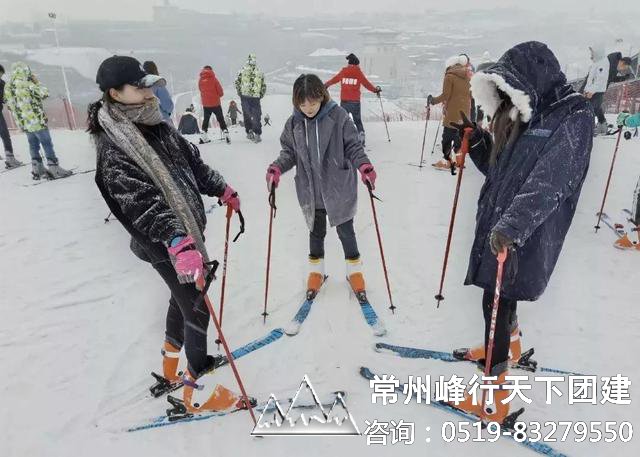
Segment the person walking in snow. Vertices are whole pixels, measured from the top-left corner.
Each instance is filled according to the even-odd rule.
[[[358,249],[353,223],[357,207],[357,182],[356,169],[360,172],[363,182],[375,189],[376,172],[365,152],[356,127],[346,111],[334,102],[320,79],[314,74],[303,74],[296,79],[293,88],[293,114],[286,122],[280,139],[281,149],[279,157],[268,167],[266,178],[269,189],[277,187],[282,174],[296,166],[295,186],[299,202],[309,230],[309,271],[307,285],[309,297],[316,295],[325,279],[324,264],[324,244],[327,216],[331,226],[335,226],[342,245],[346,261],[347,277],[351,287],[359,297],[366,293],[360,253]]]
[[[181,117],[179,122],[178,131],[184,135],[188,135],[199,134],[200,132],[198,124],[198,120],[194,113],[195,109],[192,103],[185,111]]]
[[[206,216],[201,194],[219,198],[237,212],[241,208],[238,194],[225,181],[222,175],[205,164],[200,157],[197,147],[186,140],[172,127],[165,123],[152,87],[166,82],[158,76],[144,72],[136,59],[128,56],[114,56],[103,61],[98,70],[96,81],[103,94],[102,99],[89,107],[88,128],[97,152],[96,183],[107,205],[131,236],[131,249],[138,258],[150,263],[168,287],[170,294],[163,348],[163,376],[170,383],[184,382],[183,399],[188,412],[235,408],[240,397],[218,384],[202,401],[195,401],[199,390],[196,381],[215,367],[215,358],[207,354],[207,333],[209,314],[196,285],[203,278],[209,258],[204,243]],[[178,372],[179,352],[184,347],[188,364],[182,379]]]
[[[379,95],[382,90],[379,86],[374,86],[366,77],[359,66],[360,62],[356,54],[350,53],[346,58],[348,65],[344,67],[333,77],[324,83],[327,88],[337,83],[341,83],[340,102],[340,106],[350,113],[358,130],[361,142],[365,146],[365,132],[361,117],[361,96],[360,87],[363,86],[372,93]]]
[[[475,285],[483,289],[482,308],[485,321],[484,343],[474,348],[453,351],[458,358],[479,361],[485,361],[495,287],[498,253],[508,250],[496,324],[490,374],[497,377],[493,384],[504,386],[510,362],[520,359],[521,345],[516,310],[518,301],[536,301],[545,290],[561,251],[564,240],[572,221],[588,168],[592,146],[593,112],[589,102],[570,87],[554,54],[541,42],[524,42],[510,49],[492,66],[474,75],[471,81],[471,89],[474,97],[492,119],[492,134],[468,120],[463,112],[459,114],[463,121],[454,125],[462,133],[465,128],[472,128],[470,156],[475,165],[486,177],[478,202],[475,233],[465,285]],[[503,404],[510,390],[494,390],[492,405],[475,405],[469,393],[457,407],[489,421],[502,422],[509,413],[509,404]]]
[[[626,75],[618,76],[620,72],[624,73],[628,72],[630,65],[630,59],[622,57],[621,53],[612,53],[607,56],[602,46],[591,46],[589,49],[592,62],[585,80],[580,91],[591,101],[598,124],[595,133],[597,135],[606,135],[608,131],[608,126],[602,105],[603,105],[605,92],[611,83],[627,80],[630,75]]]
[[[0,65],[0,137],[2,141],[5,153],[5,167],[9,169],[18,167],[24,165],[14,157],[13,147],[9,131],[2,111],[5,102],[4,95],[5,81],[2,79],[5,72],[4,66]]]
[[[255,54],[249,54],[247,61],[236,78],[235,85],[237,92],[241,99],[241,104],[243,112],[245,130],[247,134],[247,138],[257,143],[261,142],[262,128],[262,115],[261,100],[266,93],[266,84],[264,75],[257,65]]]
[[[154,95],[158,98],[159,102],[160,110],[162,114],[164,122],[165,122],[173,126],[173,122],[171,118],[174,108],[174,103],[171,96],[165,84],[165,85],[157,85],[152,88]],[[149,74],[159,76],[159,72],[156,63],[152,61],[145,61],[143,64],[143,70]]]
[[[32,176],[35,181],[42,178],[51,179],[65,178],[73,173],[59,166],[59,161],[56,155],[48,127],[48,120],[44,108],[44,101],[49,95],[48,89],[40,83],[28,65],[22,62],[15,62],[10,69],[12,73],[9,82],[4,89],[4,97],[8,108],[11,112],[19,128],[26,134],[29,145],[32,167]],[[40,149],[41,145],[44,150],[47,161],[47,168],[43,164]]]
[[[436,169],[443,170],[450,170],[452,174],[455,174],[456,163],[455,158],[451,156],[452,148],[456,153],[460,147],[461,138],[453,124],[461,122],[461,112],[470,117],[471,104],[469,58],[465,55],[459,55],[448,58],[445,65],[446,70],[443,82],[442,93],[436,97],[429,95],[427,101],[429,105],[443,104],[443,110],[444,114],[442,134],[442,145],[443,159],[433,164]]]
[[[629,221],[632,225],[632,230],[635,230],[635,236],[632,236],[638,241],[630,239],[628,231],[622,237],[615,241],[614,247],[624,250],[633,250],[640,251],[640,178],[639,178],[635,188],[632,200],[631,215]],[[617,127],[640,128],[640,113],[632,114],[625,112],[621,112],[617,118]]]
[[[214,114],[218,122],[223,138],[229,143],[229,134],[221,106],[221,98],[224,94],[223,89],[216,75],[211,66],[205,65],[200,73],[198,82],[204,114],[202,126],[203,133],[201,139],[201,143],[209,142],[210,140],[207,134],[211,115]]]
[[[242,114],[242,112],[238,109],[237,104],[235,100],[231,100],[229,105],[228,112],[231,122],[231,123],[234,127],[237,123],[237,121],[238,113]]]

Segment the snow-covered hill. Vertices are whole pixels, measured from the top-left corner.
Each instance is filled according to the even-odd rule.
[[[327,235],[327,269],[329,280],[298,335],[282,339],[237,361],[249,393],[266,401],[271,392],[282,398],[292,395],[306,373],[320,395],[341,389],[361,432],[366,428],[365,420],[404,420],[416,423],[416,443],[368,447],[364,437],[255,439],[249,436],[252,424],[247,413],[144,432],[126,433],[123,428],[139,420],[164,413],[167,403],[162,400],[144,402],[136,409],[130,407],[152,380],[148,372],[160,370],[160,355],[168,297],[167,289],[151,268],[130,254],[127,235],[117,221],[103,222],[108,212],[89,173],[32,187],[27,167],[0,175],[1,208],[0,317],[0,392],[2,400],[0,456],[214,455],[218,456],[335,455],[461,456],[534,455],[505,438],[498,443],[445,444],[439,435],[443,422],[458,418],[424,405],[372,405],[368,382],[357,374],[361,364],[397,377],[455,374],[469,378],[475,369],[470,365],[403,359],[373,352],[374,339],[346,285],[341,249],[334,230]],[[372,303],[389,330],[384,342],[443,350],[474,344],[482,338],[481,290],[462,286],[474,229],[476,201],[483,178],[471,164],[464,174],[443,305],[438,310],[432,297],[437,290],[455,182],[449,174],[406,165],[419,159],[423,123],[390,123],[391,143],[387,142],[383,123],[366,123],[369,154],[378,171],[378,212],[397,313],[390,314],[368,196],[362,186],[355,225]],[[614,234],[606,228],[594,235],[594,225],[615,141],[596,139],[591,166],[574,222],[547,293],[536,303],[522,303],[518,309],[525,347],[534,346],[540,364],[599,376],[626,375],[635,381],[640,374],[635,353],[640,345],[640,314],[637,308],[640,253],[613,250]],[[269,316],[265,326],[262,319],[268,212],[264,175],[267,165],[278,155],[280,130],[290,110],[289,97],[266,97],[263,110],[271,115],[274,126],[265,128],[261,145],[251,144],[238,129],[232,132],[232,145],[216,142],[200,147],[205,162],[220,170],[241,195],[247,233],[230,247],[224,327],[230,346],[236,347],[288,323],[295,313],[303,294],[308,235],[294,191],[292,172],[283,176],[278,192],[278,211],[274,226]],[[543,386],[537,386],[524,418],[529,421],[640,421],[638,407],[568,405],[565,397],[545,406]],[[629,206],[640,167],[640,144],[635,140],[622,142],[606,210],[611,214]],[[53,139],[63,166],[93,169],[96,156],[86,132],[53,131]],[[638,455],[637,440],[630,443],[555,443],[567,455]],[[208,217],[207,242],[211,255],[222,259],[225,210],[217,209]],[[223,367],[209,382],[219,381],[236,389],[230,370]],[[27,159],[27,138],[19,134],[13,138],[19,159]],[[214,284],[210,295],[216,303],[220,284]],[[437,124],[430,124],[427,142],[432,141]],[[210,332],[210,352],[216,352],[214,331]]]

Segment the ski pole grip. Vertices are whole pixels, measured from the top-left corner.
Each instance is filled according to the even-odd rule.
[[[226,218],[229,219],[232,217],[233,212],[233,208],[229,205],[227,205]]]
[[[505,247],[502,251],[497,254],[497,259],[498,263],[503,264],[506,260],[508,252],[508,249],[506,248]]]

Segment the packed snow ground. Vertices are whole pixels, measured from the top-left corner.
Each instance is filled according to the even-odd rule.
[[[419,160],[423,123],[391,123],[389,144],[382,123],[367,123],[369,155],[378,170],[377,207],[397,313],[390,314],[368,196],[361,185],[356,227],[371,302],[388,328],[387,338],[374,339],[345,283],[341,249],[334,229],[327,236],[327,273],[331,276],[297,337],[283,338],[237,362],[249,393],[265,400],[272,391],[283,398],[293,394],[306,373],[320,395],[339,389],[347,392],[347,403],[362,433],[366,420],[405,420],[417,424],[414,445],[367,446],[365,437],[278,438],[256,439],[249,436],[252,423],[244,411],[223,418],[134,433],[123,432],[126,426],[165,412],[165,400],[144,401],[139,408],[126,407],[142,395],[150,382],[149,372],[161,370],[160,350],[169,293],[155,271],[130,254],[128,236],[117,221],[103,222],[108,212],[90,173],[31,187],[28,166],[0,175],[2,227],[0,358],[5,373],[0,382],[2,401],[0,456],[217,455],[378,455],[534,455],[505,438],[498,443],[447,444],[439,437],[442,423],[459,418],[421,404],[372,405],[368,383],[357,374],[361,364],[405,380],[408,375],[460,375],[468,379],[474,372],[473,365],[402,359],[372,351],[375,341],[444,350],[477,343],[482,331],[479,288],[462,286],[474,230],[476,200],[484,177],[471,165],[465,170],[445,291],[446,299],[437,310],[433,298],[438,285],[455,181],[449,174],[406,165]],[[640,280],[639,253],[613,250],[614,233],[605,228],[596,235],[593,229],[615,141],[597,138],[578,210],[550,286],[538,303],[522,303],[518,310],[525,347],[536,346],[536,358],[542,365],[601,376],[624,375],[635,381],[640,373],[635,353],[640,345],[640,315],[636,306]],[[263,111],[271,113],[273,126],[265,127],[262,144],[250,144],[239,129],[232,130],[232,145],[216,142],[200,147],[204,160],[222,173],[240,194],[247,224],[245,235],[230,247],[224,327],[231,348],[237,347],[289,322],[298,308],[304,289],[308,234],[294,191],[293,172],[284,175],[278,190],[278,212],[274,224],[272,270],[267,324],[262,319],[268,214],[264,169],[279,154],[279,135],[289,110],[289,96],[275,96],[266,98]],[[544,405],[544,385],[534,385],[533,400],[522,419],[529,421],[629,421],[640,427],[640,411],[635,406],[568,405],[566,397]],[[640,143],[622,140],[606,210],[615,218],[622,208],[629,208],[640,165]],[[96,155],[86,132],[53,131],[53,140],[64,167],[94,168]],[[626,444],[551,443],[569,455],[638,455],[638,437]],[[208,217],[207,244],[212,257],[223,258],[224,209],[217,209]],[[236,389],[230,370],[224,367],[212,378]],[[25,136],[13,136],[19,159],[28,157]],[[435,132],[436,123],[430,124],[427,140],[427,160]],[[217,303],[219,283],[212,286],[211,297]],[[212,330],[210,352],[216,353]],[[239,227],[234,218],[232,233]]]

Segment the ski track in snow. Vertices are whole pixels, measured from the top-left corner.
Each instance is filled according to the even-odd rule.
[[[130,455],[345,455],[350,454],[420,456],[428,454],[457,456],[534,455],[511,442],[446,444],[439,437],[442,423],[457,418],[423,405],[371,405],[369,384],[357,374],[361,364],[406,380],[407,375],[473,375],[472,364],[448,364],[431,360],[407,360],[373,352],[375,341],[441,350],[474,344],[482,337],[481,290],[462,286],[474,231],[476,203],[483,177],[468,160],[461,192],[447,277],[440,309],[434,307],[456,179],[429,167],[439,157],[424,153],[429,163],[421,170],[406,163],[419,161],[423,122],[389,123],[391,140],[388,144],[383,122],[365,124],[369,154],[378,171],[377,194],[383,201],[376,202],[396,311],[390,313],[368,195],[361,185],[355,225],[371,302],[389,332],[385,339],[374,338],[346,284],[341,247],[334,229],[327,231],[326,268],[329,279],[296,337],[285,336],[237,362],[249,393],[292,395],[306,373],[321,396],[335,390],[346,390],[348,406],[362,432],[367,420],[404,420],[416,422],[416,444],[367,447],[365,438],[252,439],[250,418],[246,412],[183,426],[131,434],[117,432],[133,422],[164,413],[168,404],[163,400],[147,401],[130,410],[152,381],[148,372],[161,370],[160,351],[169,292],[151,267],[137,260],[129,250],[129,238],[116,220],[104,224],[108,211],[93,181],[94,173],[74,176],[64,182],[24,188],[30,181],[28,166],[2,175],[1,294],[0,357],[5,373],[0,383],[4,413],[0,420],[4,434],[0,448],[1,456]],[[608,377],[620,372],[635,381],[640,372],[634,352],[640,345],[636,296],[640,279],[638,254],[613,250],[614,234],[605,228],[596,235],[593,229],[614,146],[608,139],[595,139],[590,169],[574,221],[548,289],[537,303],[522,303],[518,309],[525,347],[534,346],[540,364]],[[265,127],[261,145],[250,144],[241,129],[231,129],[232,145],[215,142],[199,147],[205,161],[219,170],[241,195],[247,233],[230,245],[224,327],[231,349],[288,324],[303,299],[308,244],[307,231],[294,191],[293,171],[284,175],[277,193],[278,212],[274,221],[269,313],[266,326],[262,321],[268,213],[264,176],[267,165],[278,156],[281,127],[291,111],[289,96],[267,96],[262,109],[270,114],[273,126]],[[563,400],[545,406],[543,386],[532,393],[534,404],[526,407],[525,420],[608,420],[640,422],[639,408],[566,404]],[[629,208],[640,165],[639,142],[622,141],[605,211],[615,218],[622,208]],[[95,168],[95,153],[86,132],[52,131],[54,144],[64,167]],[[569,455],[637,455],[637,439],[628,444],[552,443]],[[215,210],[208,217],[207,244],[213,258],[223,259],[224,210]],[[220,369],[204,383],[220,382],[236,390],[230,369]],[[27,160],[27,142],[23,135],[13,137],[18,158]],[[212,301],[218,304],[220,281],[211,288]],[[437,124],[429,124],[427,145],[431,145]],[[210,352],[216,353],[215,331],[210,330]],[[425,426],[431,426],[431,443],[425,443]],[[239,222],[233,218],[231,232],[236,234]],[[215,201],[205,198],[207,208]]]

